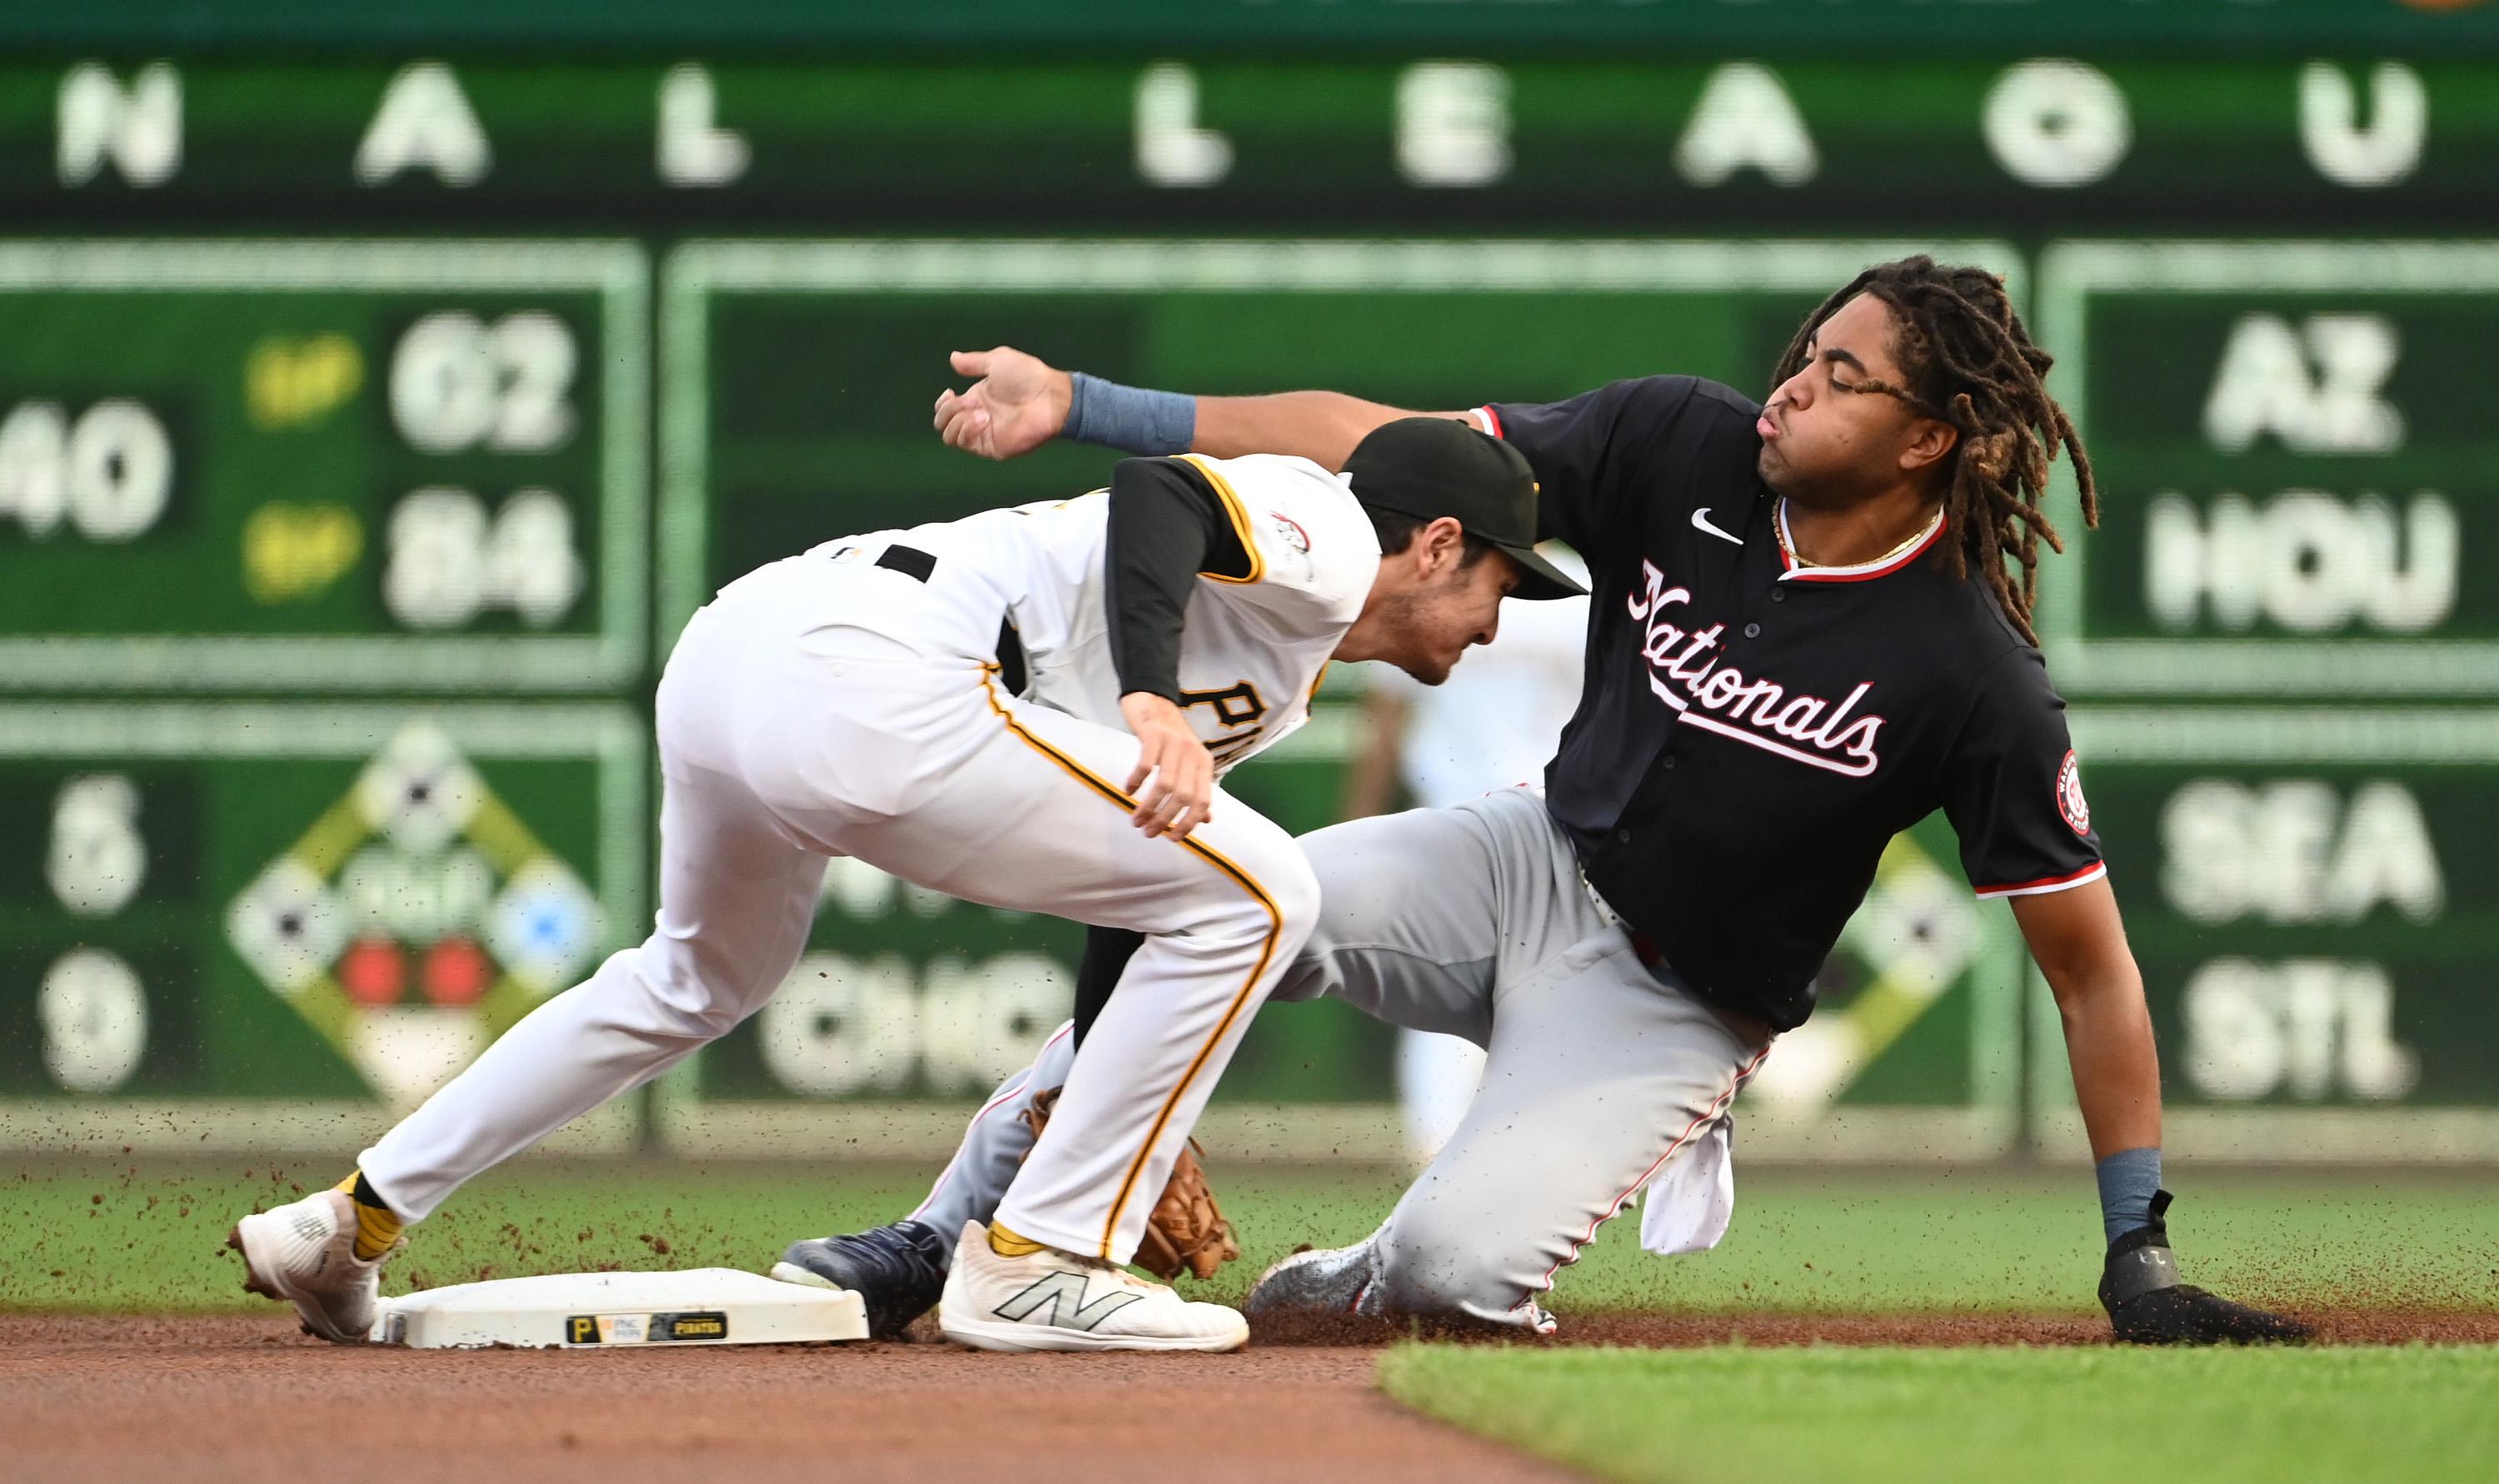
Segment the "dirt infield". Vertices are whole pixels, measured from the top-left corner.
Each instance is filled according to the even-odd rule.
[[[275,1469],[310,1475],[356,1464],[378,1468],[397,1484],[495,1479],[634,1481],[727,1476],[742,1484],[787,1479],[926,1480],[933,1476],[1085,1481],[1256,1479],[1348,1474],[1386,1480],[1552,1480],[1567,1474],[1397,1408],[1371,1385],[1383,1329],[1264,1327],[1243,1356],[987,1356],[933,1343],[608,1352],[423,1352],[320,1344],[276,1316],[143,1317],[0,1315],[0,1427],[15,1476],[66,1481],[157,1478],[265,1480]],[[1717,1344],[2082,1344],[2106,1342],[2105,1324],[2085,1316],[1967,1315],[1596,1315],[1569,1322],[1566,1342],[1664,1346]],[[2309,1313],[2330,1342],[2499,1342],[2499,1312],[2358,1309]]]
[[[632,1481],[927,1480],[1209,1481],[1337,1476],[1388,1480],[1562,1480],[1573,1476],[1400,1409],[1372,1388],[1376,1350],[1276,1346],[1234,1356],[990,1356],[928,1343],[621,1352],[424,1352],[321,1344],[278,1317],[114,1318],[0,1315],[0,1436],[8,1439],[9,1476],[55,1481],[371,1476],[406,1484],[437,1480]]]

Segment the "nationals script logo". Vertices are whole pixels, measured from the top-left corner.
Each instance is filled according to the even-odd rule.
[[[1690,631],[1669,620],[1668,609],[1690,602],[1690,590],[1669,586],[1655,565],[1642,561],[1645,591],[1627,599],[1629,616],[1644,625],[1642,655],[1648,664],[1651,691],[1686,723],[1808,765],[1852,777],[1868,777],[1880,763],[1874,746],[1885,718],[1872,714],[1850,718],[1873,685],[1862,681],[1835,706],[1825,698],[1800,693],[1792,695],[1778,683],[1748,676],[1710,652],[1718,647],[1725,624]]]

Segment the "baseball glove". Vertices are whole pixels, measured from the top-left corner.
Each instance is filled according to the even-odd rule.
[[[1133,1260],[1135,1265],[1166,1280],[1177,1278],[1185,1270],[1201,1279],[1212,1277],[1222,1265],[1242,1255],[1232,1229],[1217,1204],[1201,1164],[1202,1147],[1191,1138],[1179,1155],[1160,1197],[1150,1214],[1148,1226]],[[1061,1089],[1054,1088],[1037,1095],[1023,1115],[1038,1139],[1052,1115]]]

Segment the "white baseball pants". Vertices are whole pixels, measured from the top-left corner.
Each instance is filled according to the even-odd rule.
[[[656,701],[663,781],[660,904],[652,936],[607,959],[588,982],[547,1001],[362,1156],[361,1168],[376,1192],[407,1219],[425,1217],[459,1184],[600,1104],[655,1077],[761,1008],[779,988],[808,938],[828,856],[852,855],[911,882],[978,902],[1147,933],[1076,1063],[1048,1134],[1015,1177],[995,1216],[1023,1236],[1064,1250],[1127,1262],[1179,1152],[1258,1005],[1276,985],[1316,919],[1317,883],[1287,832],[1220,791],[1210,819],[1183,842],[1147,838],[1131,825],[1123,785],[1138,754],[1131,734],[1006,697],[961,634],[996,629],[963,619],[970,584],[941,565],[925,583],[903,571],[813,554],[772,565],[731,585],[693,619],[670,658]]]

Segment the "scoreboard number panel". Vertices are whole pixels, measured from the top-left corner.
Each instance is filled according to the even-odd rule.
[[[2270,1160],[2487,1160],[2499,1156],[2491,1069],[2499,1064],[2499,1002],[2489,994],[2488,967],[2499,933],[2499,849],[2487,827],[2499,814],[2499,710],[2085,706],[2071,713],[2083,782],[2147,991],[2162,1052],[2166,1146],[2191,1155]],[[2083,1146],[2052,1005],[2034,974],[2033,1082],[2043,1152],[2073,1154]]]
[[[2040,266],[2041,330],[2059,357],[2058,392],[2084,434],[2096,471],[2103,525],[2047,566],[2041,615],[2056,675],[2070,694],[2098,695],[2499,696],[2499,587],[2471,577],[2499,553],[2499,435],[2475,388],[2499,329],[2499,242],[2065,242],[2047,249]],[[2058,524],[2071,535],[2081,525],[2067,479]]]
[[[88,1144],[328,1149],[380,1132],[538,1002],[575,983],[643,921],[648,743],[632,712],[612,705],[296,705],[111,703],[0,705],[0,836],[24,846],[0,862],[0,1147],[75,1150]],[[635,1120],[623,1107],[594,1118],[579,1138],[593,1145],[630,1145]]]
[[[665,640],[713,590],[750,567],[851,532],[955,518],[986,506],[1062,497],[1103,484],[1116,452],[1062,444],[1000,467],[942,447],[927,434],[927,405],[952,375],[945,352],[1006,343],[1124,381],[1220,394],[1319,384],[1424,408],[1566,397],[1617,377],[1689,371],[1760,393],[1798,322],[1834,287],[1870,263],[1920,249],[1999,267],[2021,293],[2020,259],[2000,242],[984,241],[694,242],[669,254],[662,273],[660,630]],[[684,1152],[727,1154],[849,1137],[943,1155],[961,1126],[929,1103],[983,1091],[1027,1059],[1065,1013],[1077,941],[1058,924],[1010,919],[909,887],[853,862],[835,862],[810,951],[771,1007],[668,1078],[659,1104],[664,1138]],[[1826,980],[1827,1005],[1746,1095],[1745,1146],[1809,1158],[1982,1158],[2015,1145],[2020,1113],[2018,948],[2002,907],[1972,901],[1942,822],[1898,840]],[[1386,1033],[1332,1004],[1261,1018],[1242,1048],[1207,1126],[1288,1100],[1360,1100],[1344,1125],[1312,1109],[1309,1147],[1278,1145],[1270,1117],[1237,1143],[1323,1157],[1334,1147],[1394,1147]],[[1334,819],[1336,773],[1279,762],[1252,767],[1261,806],[1280,820]]]
[[[640,247],[621,242],[70,242],[1,243],[0,566],[18,575],[0,587],[0,690],[612,692],[638,679],[644,658],[646,265]]]

